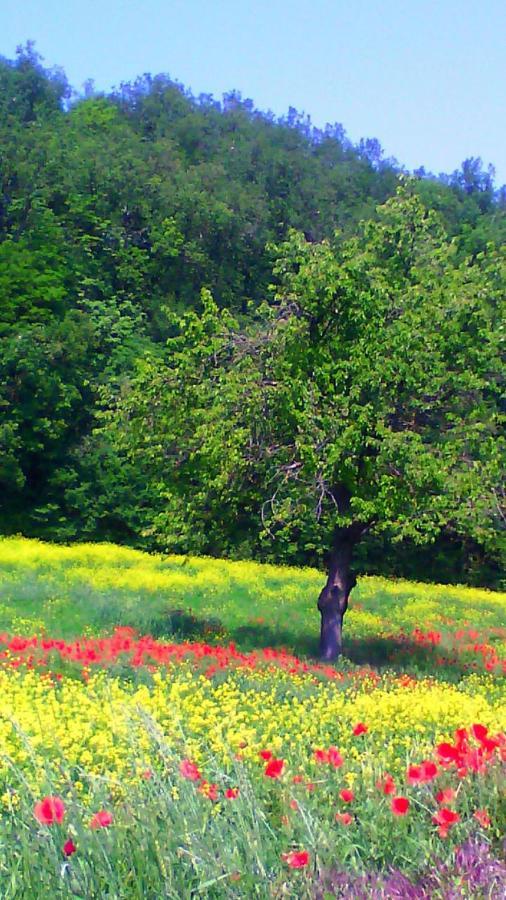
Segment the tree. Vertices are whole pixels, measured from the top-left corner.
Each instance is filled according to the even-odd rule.
[[[26,126],[39,118],[49,118],[62,109],[64,103],[70,99],[71,90],[64,73],[60,68],[45,69],[42,64],[42,57],[36,52],[34,42],[28,41],[26,45],[17,47],[15,61],[11,62],[0,57],[0,119],[18,120]]]
[[[351,566],[355,547],[368,531],[387,531],[422,543],[431,541],[444,530],[469,536],[496,553],[501,552],[501,472],[504,468],[505,443],[501,435],[500,392],[501,385],[500,328],[506,269],[506,255],[491,249],[473,264],[457,263],[454,244],[448,241],[436,216],[426,211],[408,184],[379,210],[379,220],[364,224],[360,236],[346,242],[311,244],[295,232],[278,249],[274,298],[262,307],[252,325],[241,329],[227,312],[220,312],[208,292],[203,293],[203,312],[186,314],[177,324],[177,335],[169,341],[167,362],[144,359],[132,389],[119,402],[107,428],[124,455],[142,469],[165,503],[151,526],[165,546],[182,551],[228,553],[241,541],[274,541],[280,556],[295,544],[315,557],[326,558],[328,579],[319,597],[322,658],[333,659],[341,652],[342,622],[355,581]]]
[[[251,475],[255,487],[222,497],[223,514],[217,515],[208,499],[174,508],[176,494],[185,495],[183,476],[169,465],[156,476],[156,460],[146,481],[141,463],[127,461],[127,451],[103,434],[91,436],[104,405],[126,395],[134,361],[141,356],[142,378],[147,379],[161,355],[192,352],[190,344],[165,342],[187,324],[171,314],[199,308],[201,287],[209,288],[217,307],[231,310],[241,323],[220,323],[217,334],[230,332],[233,349],[268,340],[263,334],[282,302],[274,299],[260,315],[257,309],[267,295],[274,259],[312,252],[294,237],[284,246],[291,227],[303,233],[315,247],[313,264],[324,264],[323,246],[340,261],[339,243],[346,244],[362,219],[375,219],[375,209],[397,189],[399,170],[373,139],[354,147],[339,124],[315,130],[308,117],[291,110],[283,120],[263,113],[234,91],[221,102],[204,95],[198,98],[166,76],[146,76],[106,97],[89,87],[80,99],[71,92],[62,71],[46,68],[30,43],[11,62],[0,58],[0,530],[21,531],[48,539],[67,540],[72,536],[125,541],[150,549],[165,545],[191,546],[207,552],[257,556],[299,564],[316,562],[326,539],[320,529],[310,539],[307,524],[290,534],[264,506],[264,530],[258,528],[258,510],[264,502],[261,471]],[[470,159],[453,175],[439,180],[421,171],[415,189],[427,207],[440,211],[449,236],[457,238],[450,265],[457,270],[467,257],[478,270],[492,259],[488,245],[505,243],[506,203],[479,159]],[[375,571],[380,546],[385,545],[384,570],[412,574],[386,532],[374,538],[376,557],[370,557],[371,538],[358,547],[359,565]],[[241,362],[243,378],[258,379],[252,360]],[[481,559],[473,541],[466,541],[463,558]],[[487,568],[477,564],[474,577],[491,586]],[[195,402],[216,403],[200,386]],[[228,372],[226,390],[242,391]],[[188,317],[191,333],[197,335],[199,318]],[[462,575],[455,563],[447,575],[457,581]],[[269,402],[274,402],[274,386],[264,385]],[[361,236],[356,253],[365,252],[366,238]],[[206,305],[207,329],[215,319]],[[264,478],[273,477],[268,458]],[[227,373],[228,357],[217,362]],[[401,545],[412,555],[411,540]]]

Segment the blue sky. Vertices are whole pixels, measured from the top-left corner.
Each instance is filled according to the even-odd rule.
[[[48,65],[62,65],[74,87],[80,87],[86,78],[93,78],[97,87],[104,90],[145,72],[167,72],[197,93],[204,92],[220,97],[225,90],[238,89],[260,108],[283,114],[292,106],[309,114],[316,125],[340,121],[354,142],[361,137],[378,137],[387,153],[411,169],[423,165],[435,172],[454,170],[467,156],[478,156],[496,166],[496,183],[506,183],[506,0],[438,0],[269,0],[206,0],[0,0],[0,55],[13,58],[16,46],[31,38]]]

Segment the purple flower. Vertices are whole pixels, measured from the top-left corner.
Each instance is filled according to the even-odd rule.
[[[322,873],[315,887],[314,900],[321,900],[329,894],[343,900],[430,900],[436,895],[443,900],[461,900],[465,896],[481,896],[506,900],[506,863],[493,856],[489,845],[481,840],[469,838],[457,851],[454,864],[450,866],[436,860],[430,870],[419,872],[415,880],[411,880],[407,875],[396,869],[381,872],[357,873],[329,870]],[[461,886],[456,886],[456,880],[461,881]]]

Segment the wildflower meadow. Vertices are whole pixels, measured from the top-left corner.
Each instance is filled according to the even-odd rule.
[[[355,589],[346,624],[345,655],[334,667],[317,662],[314,599],[323,576],[318,571],[183,557],[150,556],[111,545],[56,546],[23,539],[0,540],[0,748],[0,897],[5,898],[152,898],[505,897],[504,837],[506,820],[506,595],[479,589],[362,578]]]

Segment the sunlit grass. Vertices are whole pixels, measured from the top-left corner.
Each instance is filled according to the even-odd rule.
[[[0,629],[20,633],[43,628],[53,635],[71,636],[82,632],[100,632],[115,625],[126,624],[156,635],[176,634],[221,641],[234,640],[240,647],[285,646],[297,654],[316,653],[318,626],[316,600],[325,576],[316,570],[176,556],[162,557],[112,545],[76,544],[69,548],[22,539],[0,540]],[[460,627],[467,622],[490,628],[505,626],[506,595],[476,588],[423,584],[364,576],[354,591],[345,623],[345,634],[352,647],[357,640],[386,638],[398,629]]]

